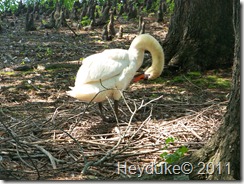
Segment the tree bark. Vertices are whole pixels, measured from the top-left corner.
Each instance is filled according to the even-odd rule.
[[[235,45],[234,60],[232,80],[232,88],[226,114],[225,115],[223,125],[218,132],[217,135],[220,139],[215,139],[215,144],[218,144],[218,148],[213,156],[213,160],[216,164],[218,163],[222,163],[223,168],[223,173],[219,174],[216,172],[208,177],[209,179],[222,180],[231,180],[236,179],[240,180],[240,120],[240,0],[234,0],[233,5],[234,14],[233,18],[235,37]],[[229,168],[226,169],[226,164],[229,164]]]
[[[190,179],[222,180],[241,180],[240,171],[240,0],[234,0],[232,5],[233,9],[233,23],[235,39],[234,50],[234,59],[231,91],[226,113],[223,119],[223,123],[222,125],[210,141],[201,149],[195,152],[189,157],[185,157],[180,163],[187,161],[194,165],[194,171],[190,175]],[[214,168],[214,174],[210,173],[205,167],[203,171],[204,174],[199,174],[200,169],[207,165],[212,164],[210,169]],[[198,164],[202,162],[205,164]]]
[[[196,70],[201,71],[209,69],[219,68],[233,65],[234,33],[232,23],[232,13],[233,11],[232,0],[214,0],[216,1],[208,0],[175,0],[175,8],[170,23],[170,28],[163,45],[165,53],[166,64],[179,66],[178,67],[183,70]]]

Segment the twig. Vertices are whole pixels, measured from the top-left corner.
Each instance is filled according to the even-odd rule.
[[[121,136],[116,145],[105,154],[101,159],[97,161],[93,161],[87,162],[82,171],[83,175],[84,173],[85,175],[90,166],[96,166],[98,165],[107,159],[111,154],[120,144],[123,138],[123,136]]]
[[[35,167],[30,165],[26,162],[24,161],[22,157],[19,153],[18,147],[16,144],[16,150],[18,158],[27,166],[32,169],[35,169]],[[28,157],[29,159],[29,156]]]
[[[87,161],[86,156],[85,157],[84,151],[82,146],[79,142],[79,141],[74,138],[73,139],[73,135],[72,137],[68,132],[64,131],[66,130],[58,129],[68,135],[79,147],[81,151],[82,157],[83,155],[84,163],[88,162]]]
[[[41,146],[38,145],[34,145],[34,146],[44,153],[46,155],[47,155],[50,161],[53,168],[53,169],[57,169],[56,162],[54,161],[58,161],[56,158],[51,155],[51,153],[50,153]]]
[[[110,156],[111,156],[111,154],[120,144],[122,140],[125,136],[125,134],[128,130],[128,128],[130,125],[133,117],[132,116],[134,116],[135,113],[131,116],[131,117],[127,127],[126,130],[123,135],[120,135],[120,137],[118,141],[115,146],[111,149],[99,160],[95,162],[96,161],[91,161],[87,163],[84,167],[82,171],[83,174],[87,174],[86,173],[90,166],[94,166],[98,165],[104,161]]]
[[[68,24],[66,21],[64,21],[66,26],[73,32],[75,36],[78,36],[75,32]]]
[[[146,103],[141,105],[141,108],[146,106],[151,103],[158,100],[164,96],[162,95],[158,97],[154,99],[153,99]]]
[[[38,169],[33,160],[26,149],[25,149],[19,141],[17,137],[15,137],[10,129],[8,129],[8,128],[1,120],[1,123],[4,127],[8,133],[15,141],[19,146],[23,149],[30,160],[33,166],[37,173],[37,180],[39,180],[40,176],[39,170]],[[4,114],[2,111],[2,110],[1,108],[1,113]]]
[[[127,107],[131,113],[132,115],[133,112],[127,102],[125,98],[124,93],[125,92],[124,90],[121,94],[122,97]],[[134,101],[134,105],[135,107],[135,103]]]
[[[145,104],[143,104],[143,101],[138,109],[135,104],[135,109],[132,114],[131,116],[128,124],[125,131],[124,130],[124,134],[121,134],[118,141],[115,146],[106,153],[102,158],[95,162],[96,161],[91,161],[86,163],[82,171],[83,174],[86,174],[88,169],[91,167],[89,166],[96,166],[100,164],[106,160],[110,157],[110,159],[116,157],[114,156],[118,155],[126,150],[129,146],[130,141],[133,139],[133,138],[139,131],[143,126],[150,118],[152,114],[152,108],[149,116],[142,124],[138,129],[131,137],[124,148],[120,151],[113,155],[111,155],[114,150],[119,146],[121,142],[124,138],[128,132],[130,126],[133,118],[138,110],[139,110],[143,107],[144,107],[152,102],[157,100],[161,98],[163,96],[161,96],[156,99],[154,99]],[[122,97],[124,97],[123,94]]]
[[[119,155],[119,154],[114,157],[117,158],[123,158],[135,156],[144,155],[149,153],[153,153],[163,150],[161,149],[155,149],[157,150],[152,150],[148,151],[140,152],[128,154],[128,153],[124,155]]]
[[[184,124],[180,122],[180,125],[184,127],[185,129],[189,131],[196,137],[201,141],[202,141],[202,138],[192,129],[190,129],[184,125]]]
[[[151,112],[150,115],[146,118],[148,119],[144,120],[140,127],[139,127],[135,133],[131,136],[129,140],[124,147],[124,148],[115,154],[114,156],[115,158],[117,154],[118,155],[122,153],[126,150],[127,150],[133,138],[139,131],[150,118],[151,116]],[[152,108],[151,111],[152,113]],[[141,105],[140,107],[142,107]]]
[[[197,88],[201,90],[202,90],[202,88],[198,86],[193,83],[184,75],[182,76],[191,84]]]
[[[30,80],[26,81],[28,82],[28,84],[32,86],[35,90],[40,91],[42,91],[40,89],[33,84],[32,85],[32,81]]]

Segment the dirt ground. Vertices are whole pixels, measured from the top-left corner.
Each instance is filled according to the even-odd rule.
[[[77,37],[67,28],[49,30],[45,29],[29,32],[24,32],[24,18],[8,17],[3,21],[4,29],[0,36],[0,125],[0,179],[29,180],[83,180],[128,179],[138,176],[138,173],[133,175],[118,169],[118,163],[126,163],[132,165],[143,165],[162,161],[159,155],[164,152],[172,153],[183,144],[189,148],[188,154],[202,147],[211,137],[221,124],[221,120],[226,110],[229,88],[217,86],[211,88],[195,83],[186,75],[171,73],[166,71],[159,79],[131,84],[120,101],[120,117],[119,122],[105,122],[100,118],[97,103],[84,103],[67,96],[65,92],[74,84],[75,76],[80,64],[80,59],[109,48],[121,48],[128,49],[131,42],[137,34],[137,21],[128,21],[121,19],[115,21],[117,31],[120,25],[124,25],[124,34],[123,39],[115,39],[111,41],[102,41],[101,36],[102,27],[91,31],[78,30],[73,27],[75,32],[80,36]],[[162,43],[167,33],[168,23],[162,24],[155,23],[154,18],[147,18],[146,23],[146,32],[154,36]],[[205,78],[209,75],[215,75],[224,80],[231,81],[231,68],[226,70],[208,71],[197,78]],[[109,117],[113,116],[112,102],[108,101],[104,103],[106,109],[105,114]],[[165,150],[165,140],[169,137],[174,137],[175,141]],[[150,55],[146,52],[145,62],[150,64]]]

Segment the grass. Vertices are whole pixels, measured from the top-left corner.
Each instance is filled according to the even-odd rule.
[[[229,80],[222,78],[219,77],[215,75],[210,75],[212,76],[207,76],[206,79],[209,85],[209,88],[230,88],[231,86],[231,82]]]
[[[194,85],[198,86],[198,87],[203,89],[207,88],[212,89],[229,89],[231,86],[231,81],[228,79],[223,77],[217,73],[217,72],[211,75],[202,74],[199,72],[188,72],[188,73],[175,76],[172,79],[168,80],[169,79],[165,80],[164,78],[158,78],[152,81],[154,83],[158,83],[158,84],[162,83],[162,84],[166,82],[166,80],[169,85],[175,85],[182,84],[186,86],[186,87],[191,83]]]
[[[0,75],[8,75],[9,76],[17,74],[13,71],[2,71],[1,70]]]
[[[159,77],[155,79],[154,78],[153,83],[157,84],[158,83],[163,83],[167,81],[167,80],[161,77]]]
[[[203,75],[199,72],[188,72],[187,74],[176,76],[170,81],[173,84],[183,83],[187,83],[191,82],[191,83],[196,85],[201,88],[220,89],[227,89],[231,87],[231,83],[230,80],[222,77],[217,74],[215,75]]]

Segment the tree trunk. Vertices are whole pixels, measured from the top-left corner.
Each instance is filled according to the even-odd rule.
[[[223,119],[223,123],[222,125],[210,141],[201,149],[195,152],[189,157],[184,158],[181,163],[188,161],[194,165],[194,171],[190,175],[190,179],[196,179],[219,180],[240,180],[240,114],[240,0],[233,0],[233,23],[235,39],[234,50],[234,59],[232,81],[232,85],[227,111]],[[200,174],[199,175],[200,168],[204,168]],[[208,169],[207,166],[212,166]],[[210,172],[214,171],[214,173]]]
[[[223,125],[220,129],[217,134],[218,139],[214,139],[214,144],[218,145],[217,149],[212,157],[212,162],[217,163],[215,164],[221,163],[223,167],[222,170],[222,174],[218,174],[216,171],[213,175],[208,176],[208,179],[223,180],[229,180],[236,179],[240,180],[240,66],[240,7],[240,0],[234,0],[233,4],[234,14],[233,19],[235,34],[235,45],[234,60],[232,80],[232,88],[229,103],[227,108],[227,112],[225,115]],[[209,163],[211,160],[211,158],[209,158]]]
[[[233,62],[234,36],[232,22],[232,15],[233,11],[232,6],[232,0],[214,0],[216,1],[208,0],[175,0],[175,9],[170,22],[170,28],[163,45],[165,53],[165,59],[167,64],[176,66],[183,70],[198,70],[200,71],[228,66],[232,66]]]

